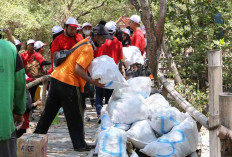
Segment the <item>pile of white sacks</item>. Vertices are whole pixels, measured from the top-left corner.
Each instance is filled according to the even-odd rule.
[[[110,89],[114,89],[111,99],[108,105],[103,107],[101,113],[101,125],[99,129],[97,143],[95,150],[99,157],[128,157],[126,149],[126,144],[127,140],[131,142],[135,148],[140,149],[140,152],[152,157],[184,157],[196,151],[198,143],[198,138],[199,136],[196,123],[189,115],[181,112],[174,107],[171,107],[164,97],[158,93],[150,96],[151,86],[151,80],[147,77],[140,77],[132,78],[126,81],[119,75],[117,70],[113,73],[104,81],[104,71],[96,72],[100,70],[95,66],[91,66],[89,69],[92,79],[97,74],[96,78],[102,77],[102,83],[106,83]],[[94,59],[96,65],[99,60],[104,60],[106,64],[112,58],[105,56]],[[111,64],[108,66],[102,66],[103,69],[107,70],[111,69]],[[134,152],[131,156],[135,157],[138,155]]]

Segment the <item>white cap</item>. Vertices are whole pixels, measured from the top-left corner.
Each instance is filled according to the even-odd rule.
[[[130,37],[130,30],[126,28],[125,28],[121,31],[124,33],[128,34]]]
[[[87,22],[83,24],[82,27],[83,28],[87,26],[91,27],[93,26],[89,23]]]
[[[105,26],[109,31],[110,33],[113,32],[114,33],[115,32],[117,27],[116,28],[116,23],[113,21],[109,21],[111,22],[107,22]]]
[[[34,43],[33,44],[36,42],[32,39],[29,39],[27,42],[27,45]]]
[[[56,34],[64,30],[63,29],[61,26],[56,25],[56,27],[55,25],[52,29],[52,34]]]
[[[67,25],[74,27],[78,27],[78,23],[76,19],[72,17],[70,17],[66,22],[65,24],[69,24]]]
[[[36,41],[34,44],[34,49],[36,50],[48,44],[41,42],[43,41]]]
[[[144,35],[145,33],[146,35],[146,30],[144,25],[141,25],[140,27]]]
[[[136,15],[132,15],[130,18],[130,20],[131,20],[136,23],[138,24],[142,23],[141,22],[140,16]]]
[[[23,43],[16,39],[14,39],[15,46],[16,45],[23,45]]]

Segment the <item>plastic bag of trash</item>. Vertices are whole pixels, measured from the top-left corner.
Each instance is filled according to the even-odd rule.
[[[120,129],[119,129],[112,127],[111,128],[101,132],[100,134],[98,143],[99,145],[98,157],[110,157],[114,156],[123,157],[128,157],[126,150],[126,140],[127,142],[126,132]]]
[[[152,83],[150,78],[148,77],[141,77],[143,76],[139,77],[132,78],[128,80],[127,81],[129,85],[128,87],[118,89],[114,90],[112,95],[112,99],[116,100],[121,98],[130,97],[132,95],[139,94],[146,98],[150,96],[151,88]]]
[[[127,82],[120,72],[118,66],[117,66],[112,58],[106,55],[105,55],[98,57],[93,60],[88,69],[92,79],[100,79],[100,81],[99,82],[106,85],[106,88],[111,89],[115,89],[127,86],[128,84]]]
[[[183,121],[186,119],[186,115],[178,110],[177,108],[173,107],[158,107],[151,117],[150,122],[151,127],[157,132],[160,136],[169,132],[174,126],[178,125]]]
[[[107,114],[104,114],[101,118],[101,129],[102,131],[108,129],[113,126],[113,124],[110,118]]]
[[[144,98],[140,95],[131,95],[131,97],[119,99],[115,101],[115,100],[110,101],[107,107],[107,110],[111,119],[113,123],[131,124],[137,121],[144,120],[148,118],[148,111],[147,107],[144,103]]]
[[[143,120],[141,121],[135,122],[127,132],[127,136],[128,140],[135,146],[133,147],[141,149],[143,148],[148,144],[156,140],[157,139],[148,121],[149,120]]]
[[[123,47],[123,62],[126,68],[127,68],[131,65],[137,63],[144,65],[144,59],[142,55],[141,56],[141,52],[138,47],[134,46],[129,46],[131,47]]]
[[[117,123],[116,122],[113,126],[113,127],[124,130],[124,131],[128,131],[129,130],[131,126],[127,124]]]
[[[145,102],[148,107],[149,111],[149,115],[153,115],[154,112],[156,112],[157,108],[162,107],[170,107],[169,103],[161,94],[157,93],[155,94],[154,94],[145,99]]]
[[[196,123],[189,115],[182,123],[176,126],[168,133],[159,138],[154,142],[151,143],[147,145],[144,149],[140,150],[143,153],[149,156],[156,157],[161,157],[159,156],[166,157],[184,157],[196,151],[198,142],[198,136],[199,136]]]

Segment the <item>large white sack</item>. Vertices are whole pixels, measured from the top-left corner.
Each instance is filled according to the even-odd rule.
[[[171,132],[168,133],[157,139],[158,140],[147,145],[144,149],[140,150],[140,151],[149,156],[154,157],[161,157],[159,156],[166,157],[184,157],[196,151],[198,142],[198,136],[199,136],[197,128],[196,123],[189,115],[182,123],[177,126],[174,127]]]
[[[113,124],[110,118],[107,114],[103,114],[105,115],[102,115],[101,120],[101,131],[108,129],[113,126]]]
[[[127,68],[131,65],[137,63],[144,65],[144,58],[141,54],[141,52],[138,47],[134,46],[129,46],[131,47],[123,47],[123,62],[126,68]]]
[[[113,126],[113,127],[124,130],[124,131],[128,131],[129,130],[131,126],[127,124],[117,123],[116,122]]]
[[[129,97],[132,95],[139,94],[146,98],[150,96],[151,88],[152,83],[150,78],[149,77],[145,77],[141,76],[139,77],[132,78],[128,80],[127,81],[129,85],[129,86],[124,88],[120,88],[113,91],[112,98],[114,100],[122,98]]]
[[[186,115],[178,110],[177,108],[173,107],[158,107],[151,117],[150,122],[151,127],[160,135],[166,134],[166,133],[170,132],[170,131],[174,126],[178,125],[183,121],[186,119]]]
[[[111,118],[112,122],[115,123],[131,124],[137,121],[144,120],[148,118],[148,111],[147,107],[144,103],[144,98],[140,95],[131,95],[131,97],[124,98],[116,100],[111,100],[108,105],[107,108],[108,113]]]
[[[120,72],[118,66],[117,66],[112,58],[106,55],[104,55],[94,59],[91,63],[88,69],[92,79],[99,79],[100,77],[100,81],[99,82],[103,84],[106,84],[106,88],[113,89],[115,89],[123,87],[128,85],[128,84],[123,76]]]
[[[135,122],[127,132],[127,136],[128,140],[135,146],[133,147],[141,149],[143,148],[148,144],[156,140],[157,139],[148,121],[149,120],[144,120],[136,122]]]
[[[99,141],[98,145],[99,145],[98,157],[110,157],[114,156],[121,157],[128,157],[126,150],[126,140],[127,142],[126,132],[120,129],[118,129],[113,127],[111,128],[101,132],[99,136]]]
[[[155,113],[157,109],[159,107],[168,107],[170,106],[169,103],[161,94],[157,93],[155,94],[154,94],[145,99],[145,102],[148,107],[149,111],[149,115],[153,115],[154,111]]]

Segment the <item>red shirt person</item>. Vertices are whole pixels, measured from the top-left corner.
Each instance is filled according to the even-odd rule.
[[[53,66],[53,59],[54,53],[63,50],[69,50],[78,42],[83,39],[82,35],[81,34],[77,34],[76,32],[78,25],[78,23],[76,19],[72,17],[71,17],[66,21],[65,26],[65,30],[63,34],[61,34],[57,37],[55,39],[52,43],[51,48],[51,56],[52,68]]]
[[[25,69],[27,65],[27,64],[33,61],[33,60],[37,60],[42,68],[42,63],[45,61],[41,54],[34,51],[34,45],[35,41],[31,39],[27,41],[27,51],[25,51],[22,53],[20,55],[23,61],[24,67]],[[34,77],[33,79],[30,73],[27,73],[27,74],[29,78],[26,79],[27,82],[30,82],[34,80]]]
[[[131,37],[131,45],[134,46],[138,47],[140,50],[142,55],[144,54],[145,50],[145,38],[143,33],[140,27],[140,25],[141,21],[139,16],[137,15],[132,15],[129,20],[129,24],[131,29],[133,29],[134,33],[133,37]]]
[[[113,37],[113,40],[107,39],[105,43],[94,52],[94,56],[95,58],[103,55],[107,55],[112,58],[113,58],[116,64],[118,64],[120,60],[124,59],[123,58],[122,43],[115,37]],[[109,22],[105,25],[108,29],[111,34],[115,33],[116,29],[116,23],[112,21],[110,22]]]

